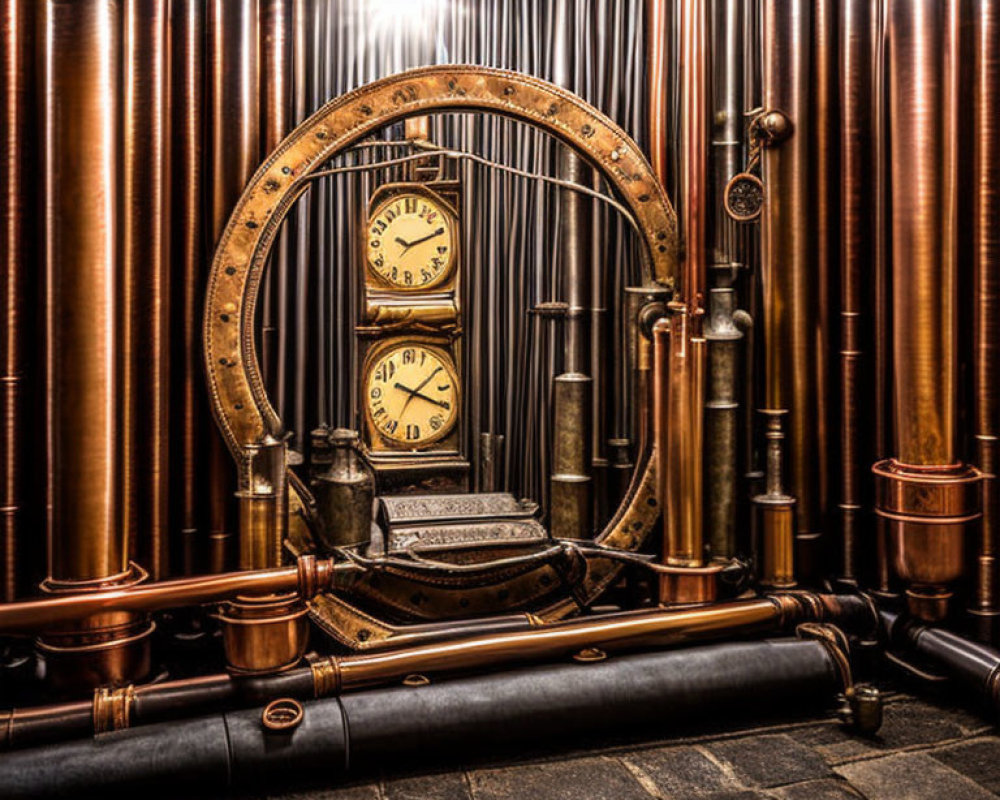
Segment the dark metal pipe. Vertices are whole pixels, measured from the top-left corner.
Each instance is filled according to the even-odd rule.
[[[230,789],[259,789],[277,783],[287,790],[290,776],[302,781],[331,780],[414,758],[413,742],[419,739],[421,763],[426,766],[428,753],[454,758],[491,754],[512,740],[522,744],[565,737],[631,735],[654,730],[661,736],[665,726],[683,728],[687,719],[767,713],[778,707],[819,711],[841,687],[834,656],[817,641],[774,640],[622,656],[585,666],[566,664],[532,667],[504,673],[371,691],[304,704],[303,718],[292,734],[265,729],[258,709],[158,725],[70,743],[12,753],[0,757],[0,794],[10,800],[85,793],[167,792],[189,796],[217,795]]]

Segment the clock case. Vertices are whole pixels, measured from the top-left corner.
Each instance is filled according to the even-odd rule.
[[[381,494],[408,492],[459,492],[468,491],[470,466],[467,455],[465,376],[463,370],[461,307],[461,258],[460,181],[446,175],[447,162],[430,155],[427,162],[413,162],[409,181],[389,183],[377,188],[370,198],[358,240],[362,276],[360,322],[356,328],[357,363],[362,365],[357,385],[362,451],[376,474],[376,490]],[[364,388],[369,371],[386,351],[409,344],[430,349],[453,369],[458,378],[456,389],[458,418],[448,434],[415,449],[384,435],[373,422]],[[452,231],[451,255],[442,276],[429,287],[401,287],[390,283],[369,264],[366,246],[373,213],[389,199],[415,194],[429,198],[448,216]]]

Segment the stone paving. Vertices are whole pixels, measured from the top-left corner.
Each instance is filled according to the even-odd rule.
[[[704,800],[976,800],[1000,796],[1000,737],[986,719],[961,708],[900,695],[887,698],[883,726],[877,738],[863,738],[851,734],[832,718],[704,734],[699,736],[555,754],[500,763],[482,763],[421,775],[390,775],[345,786],[284,795],[270,800],[533,800],[641,800],[681,798]]]

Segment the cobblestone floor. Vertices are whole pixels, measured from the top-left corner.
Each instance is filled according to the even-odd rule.
[[[1000,796],[1000,736],[984,718],[954,706],[898,695],[888,698],[881,732],[873,739],[860,738],[847,732],[836,719],[830,718],[611,747],[496,763],[485,763],[420,775],[392,775],[340,787],[280,796],[270,800],[626,800],[693,798],[700,800],[975,800]]]

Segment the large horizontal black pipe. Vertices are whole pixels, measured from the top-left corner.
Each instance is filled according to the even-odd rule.
[[[786,639],[696,647],[684,650],[611,657],[601,662],[537,666],[410,687],[383,688],[305,703],[304,721],[289,734],[264,730],[259,709],[147,726],[61,744],[0,755],[0,797],[7,799],[61,796],[216,796],[229,790],[258,792],[269,787],[320,782],[328,785],[344,778],[417,758],[422,766],[485,755],[517,743],[571,744],[586,739],[665,733],[706,721],[721,722],[744,714],[804,714],[828,704],[840,687],[837,670],[829,651],[817,641]]]
[[[1000,652],[991,647],[968,639],[946,630],[928,626],[892,612],[880,610],[880,618],[891,643],[914,652],[938,666],[951,677],[981,698],[994,714],[1000,712]]]

